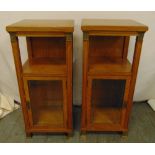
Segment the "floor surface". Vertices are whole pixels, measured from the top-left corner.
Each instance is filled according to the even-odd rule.
[[[105,133],[106,132],[100,133],[87,133],[86,136],[80,136],[79,130],[80,120],[80,107],[74,107],[74,132],[73,137],[68,138],[68,137],[62,134],[61,135],[47,134],[37,135],[33,135],[32,138],[26,138],[24,131],[24,126],[23,119],[21,111],[21,109],[19,109],[8,115],[4,118],[0,120],[0,142],[3,143],[54,143],[52,142],[59,143],[81,143],[79,142],[88,143],[115,143],[138,142],[145,142],[143,143],[151,142],[155,142],[155,112],[150,108],[148,104],[144,103],[135,103],[133,107],[130,121],[129,128],[128,137],[122,137],[120,133],[115,132]]]

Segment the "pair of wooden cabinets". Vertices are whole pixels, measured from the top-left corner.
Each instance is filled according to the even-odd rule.
[[[19,88],[27,137],[33,133],[44,132],[63,132],[68,134],[72,133],[72,60],[74,24],[72,20],[24,20],[17,23],[7,26],[7,30],[10,34]],[[129,115],[131,110],[134,91],[142,43],[144,33],[148,30],[147,26],[131,20],[111,20],[87,19],[82,21],[83,41],[83,83],[82,106],[81,132],[92,131],[120,131],[125,132],[128,128]],[[28,55],[28,60],[23,64],[21,60],[18,36],[25,36],[26,38]],[[135,50],[132,65],[127,59],[129,39],[132,35],[136,36]]]

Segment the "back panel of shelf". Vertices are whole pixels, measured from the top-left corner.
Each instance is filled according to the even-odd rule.
[[[66,38],[64,37],[27,37],[27,44],[29,60],[30,60],[31,64],[66,64]]]
[[[120,36],[89,36],[89,64],[94,64],[110,63],[116,62],[117,63],[118,61],[121,62],[126,59],[128,50],[129,38],[130,37]]]

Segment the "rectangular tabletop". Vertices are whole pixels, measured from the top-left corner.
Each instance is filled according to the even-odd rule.
[[[140,23],[133,20],[121,19],[83,19],[82,22],[81,29],[84,31],[91,31],[95,30],[106,31],[128,31],[126,32],[130,31],[139,32],[144,32],[148,30],[148,27],[143,24]]]
[[[10,25],[6,27],[6,30],[9,32],[73,32],[74,30],[74,21],[72,20],[23,20],[21,21],[20,21],[16,23]]]

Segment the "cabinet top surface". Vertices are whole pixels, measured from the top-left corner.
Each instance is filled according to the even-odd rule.
[[[29,32],[33,31],[31,32],[41,32],[39,31],[46,32],[54,32],[52,31],[61,32],[73,32],[74,30],[74,21],[72,20],[24,20],[17,22],[6,27],[6,30],[9,32],[19,32],[24,31]]]
[[[148,27],[145,25],[140,23],[133,20],[121,19],[83,19],[82,22],[81,29],[84,31],[100,30],[107,31],[133,31],[144,32],[148,30]]]

